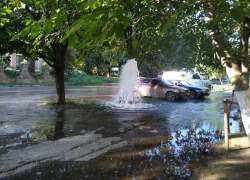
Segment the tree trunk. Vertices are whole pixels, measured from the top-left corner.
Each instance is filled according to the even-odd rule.
[[[54,43],[54,48],[55,60],[54,67],[56,82],[57,101],[57,104],[64,104],[66,103],[65,94],[64,74],[65,68],[65,62],[67,47],[67,45],[59,44],[61,43],[56,43],[55,45]]]
[[[242,119],[244,127],[250,142],[250,99],[249,82],[248,67],[249,69],[248,56],[248,47],[250,31],[250,19],[246,16],[241,28],[241,32],[238,33],[242,35],[241,38],[241,48],[242,46],[241,54],[240,63],[237,63],[230,54],[224,43],[219,27],[213,21],[216,17],[215,8],[214,10],[213,2],[209,2],[204,5],[205,19],[207,23],[209,34],[212,40],[212,43],[215,49],[216,53],[222,64],[226,69],[227,74],[234,88],[240,108],[241,112]]]
[[[224,86],[223,79],[224,78],[219,78],[219,80],[222,86]]]
[[[133,39],[132,34],[133,36],[133,31],[132,24],[130,24],[126,29],[124,32],[124,35],[126,42],[127,47],[126,47],[128,58],[131,59],[132,57],[133,43]]]
[[[55,70],[56,84],[57,100],[57,104],[64,104],[66,103],[65,94],[64,76],[64,68],[62,67],[58,67],[58,66],[53,70]]]
[[[246,46],[248,46],[248,42],[249,34],[248,37],[244,37],[244,44],[242,50],[244,49],[243,55],[245,56],[241,58],[241,66],[238,66],[235,62],[233,58],[226,47],[219,28],[217,24],[213,23],[213,21],[216,17],[215,10],[213,6],[213,3],[210,2],[205,5],[204,6],[205,18],[207,23],[208,29],[209,34],[212,40],[212,43],[216,52],[216,54],[220,60],[222,64],[226,69],[227,74],[230,80],[231,81],[235,91],[240,91],[249,89],[248,68],[248,62],[246,54],[247,52],[248,54]],[[244,29],[242,33],[245,34],[246,31],[247,33],[247,29]]]
[[[250,114],[250,90],[246,90],[244,91],[236,91],[235,93],[237,97],[237,101],[238,100],[241,112],[241,116],[244,127],[249,140],[250,142],[250,118],[249,120]]]

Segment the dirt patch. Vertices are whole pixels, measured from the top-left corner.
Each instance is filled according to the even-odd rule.
[[[222,154],[222,158],[212,161],[207,164],[207,167],[201,167],[195,170],[192,179],[197,179],[197,180],[201,179],[208,180],[216,180],[221,179],[221,180],[225,179],[230,180],[240,179],[242,180],[249,179],[250,175],[250,148],[249,141],[246,135],[241,137],[230,137],[230,147],[228,152],[225,151],[223,145],[216,147],[216,152]]]

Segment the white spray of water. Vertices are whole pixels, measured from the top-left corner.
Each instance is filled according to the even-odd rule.
[[[137,61],[134,59],[130,59],[132,60],[128,60],[126,64],[122,66],[122,69],[120,75],[120,85],[119,92],[116,99],[112,102],[107,103],[105,104],[114,108],[123,109],[131,109],[129,110],[138,109],[142,109],[150,107],[148,106],[152,107],[151,105],[144,103],[142,103],[142,99],[140,95],[138,90],[140,82],[139,77],[139,71],[137,65]]]
[[[122,68],[120,78],[121,78],[120,83],[120,87],[119,92],[117,97],[117,101],[120,103],[127,104],[141,103],[141,99],[138,93],[135,93],[137,87],[139,83],[139,72],[137,66],[137,61],[134,59],[130,59],[132,60],[128,60],[126,64],[122,66]]]

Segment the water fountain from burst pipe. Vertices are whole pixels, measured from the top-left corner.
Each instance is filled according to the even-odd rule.
[[[148,109],[153,110],[154,108],[155,107],[151,104],[145,103],[142,102],[141,94],[140,96],[139,89],[140,82],[139,75],[139,71],[137,65],[137,61],[134,59],[130,59],[132,60],[128,60],[126,64],[122,66],[120,76],[119,92],[115,100],[113,101],[105,102],[105,105],[108,106],[113,109],[126,110],[146,110],[144,109],[150,110]]]
[[[116,100],[118,103],[125,104],[134,104],[141,103],[141,97],[138,91],[139,83],[139,71],[137,65],[137,61],[134,59],[130,59],[132,60],[128,60],[126,64],[122,66],[121,72],[120,75],[120,86],[118,95]]]

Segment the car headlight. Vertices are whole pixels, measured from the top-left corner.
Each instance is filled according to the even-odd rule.
[[[172,90],[176,93],[179,93],[181,91],[177,89]]]
[[[202,89],[201,92],[207,92],[207,89]]]

